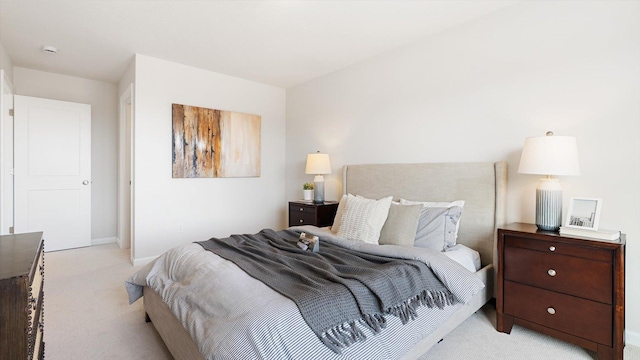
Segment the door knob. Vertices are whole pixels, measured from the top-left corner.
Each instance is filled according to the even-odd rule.
[[[84,185],[88,185],[89,183],[89,181],[87,180],[85,180],[81,183]]]

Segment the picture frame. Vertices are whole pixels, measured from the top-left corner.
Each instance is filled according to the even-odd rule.
[[[600,198],[574,197],[570,200],[566,221],[566,227],[580,229],[597,231],[599,223],[602,201]]]

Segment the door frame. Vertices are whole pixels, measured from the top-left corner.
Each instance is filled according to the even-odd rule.
[[[132,82],[122,94],[119,99],[119,130],[118,183],[118,235],[117,242],[121,249],[130,248],[130,257],[132,264],[135,252],[134,223],[134,149],[134,85]],[[129,214],[129,241],[124,234],[127,230],[124,225],[126,222],[126,215]],[[128,133],[130,138],[129,147],[130,151],[127,153],[127,145],[126,141]],[[126,169],[127,157],[129,160],[129,169]],[[129,201],[126,201],[127,192],[129,192]],[[130,119],[129,126],[127,126],[127,116]],[[125,175],[130,173],[130,179]],[[129,113],[126,112],[128,107]]]
[[[92,180],[91,161],[91,131],[92,125],[91,104],[20,95],[14,95],[14,222],[15,232],[43,231],[47,234],[48,244],[44,251],[53,251],[92,246],[91,207]],[[55,155],[49,148],[64,151]]]
[[[10,230],[13,226],[13,184],[7,189],[7,183],[10,178],[13,182],[13,174],[11,174],[13,167],[13,126],[8,126],[9,121],[13,122],[13,116],[9,116],[9,110],[14,108],[13,103],[7,104],[5,96],[9,94],[14,95],[14,89],[5,69],[0,69],[0,235],[10,234]],[[12,213],[9,219],[5,211],[10,209]],[[5,137],[8,137],[9,141],[5,141]]]

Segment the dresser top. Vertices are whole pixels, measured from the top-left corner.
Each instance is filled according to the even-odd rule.
[[[536,236],[540,239],[548,238],[567,239],[578,239],[583,241],[587,241],[599,243],[606,243],[616,245],[625,245],[626,241],[626,235],[621,233],[620,239],[613,241],[590,238],[585,238],[577,236],[562,235],[557,231],[549,231],[539,230],[535,224],[525,223],[512,223],[498,228],[502,230],[530,234]]]
[[[32,267],[38,256],[38,247],[42,238],[42,232],[6,235],[0,236],[0,280],[29,274]]]
[[[336,205],[339,203],[336,201],[325,201],[321,203],[316,203],[312,201],[298,200],[294,201],[290,201],[289,204],[291,205],[293,204],[298,205],[311,206],[316,207],[328,205]]]

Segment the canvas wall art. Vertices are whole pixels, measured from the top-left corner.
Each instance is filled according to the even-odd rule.
[[[177,104],[172,104],[173,150],[173,178],[203,178],[226,177],[259,177],[261,169],[261,117],[256,115]]]

